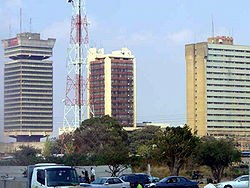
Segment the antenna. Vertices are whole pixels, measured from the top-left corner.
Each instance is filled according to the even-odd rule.
[[[9,38],[11,38],[12,32],[11,23],[9,23]]]
[[[20,8],[20,33],[22,33],[22,8]]]
[[[213,14],[212,17],[212,37],[214,40],[214,27]]]
[[[32,19],[31,17],[29,22],[30,26],[30,34],[32,31]]]

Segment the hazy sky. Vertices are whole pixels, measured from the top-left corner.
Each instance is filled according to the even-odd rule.
[[[186,96],[185,63],[185,44],[194,42],[205,41],[211,34],[211,17],[214,17],[215,35],[233,35],[236,44],[241,44],[250,45],[250,17],[249,10],[250,4],[249,0],[242,0],[238,1],[232,0],[156,0],[152,1],[146,0],[86,0],[87,11],[89,20],[91,23],[89,30],[90,34],[90,47],[94,46],[98,48],[103,47],[107,53],[127,46],[137,58],[137,118],[138,122],[144,121],[161,122],[170,123],[174,125],[182,124],[186,122]],[[32,31],[41,33],[43,38],[55,37],[57,40],[54,50],[54,131],[56,135],[58,131],[58,127],[62,125],[63,115],[63,105],[62,100],[64,97],[66,70],[66,50],[68,46],[71,14],[71,6],[64,0],[0,0],[0,39],[4,39],[9,37],[9,24],[11,24],[12,38],[19,30],[19,10],[22,6],[23,14],[23,31],[29,31],[29,19],[32,18]],[[1,45],[0,50],[0,69],[1,79],[0,86],[1,90],[0,111],[0,126],[3,127],[3,50]]]

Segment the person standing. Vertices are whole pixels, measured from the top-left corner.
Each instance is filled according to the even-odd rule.
[[[91,173],[90,171],[91,175],[91,181],[92,183],[95,179],[96,174],[94,169],[95,168],[91,167]]]

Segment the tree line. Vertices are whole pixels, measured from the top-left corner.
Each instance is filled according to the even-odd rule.
[[[136,130],[130,133],[126,132],[120,125],[118,121],[108,116],[102,117],[94,117],[83,121],[80,127],[75,130],[72,134],[65,134],[62,139],[46,139],[45,146],[43,153],[35,148],[24,146],[14,153],[14,160],[8,161],[8,165],[28,165],[40,162],[52,162],[61,163],[67,165],[77,166],[86,165],[108,165],[112,176],[117,176],[121,173],[128,167],[145,166],[149,164],[165,166],[169,169],[171,175],[179,175],[181,169],[189,162],[200,165],[205,165],[209,167],[214,178],[220,183],[224,170],[235,162],[240,162],[241,158],[241,154],[236,148],[233,140],[223,138],[217,139],[210,136],[202,137],[198,137],[192,134],[190,129],[186,126],[182,127],[168,127],[163,130],[157,127],[150,126]],[[57,155],[62,153],[63,156]]]

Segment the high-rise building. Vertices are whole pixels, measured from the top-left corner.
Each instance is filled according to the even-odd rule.
[[[52,61],[46,60],[52,56],[53,47],[56,39],[40,40],[40,34],[36,33],[20,33],[14,38],[3,40],[4,54],[5,57],[11,60],[4,62],[4,132],[6,136],[12,137],[17,139],[17,142],[39,142],[41,138],[52,134],[53,126],[53,70]]]
[[[113,117],[119,121],[123,127],[136,127],[136,59],[128,49],[123,47],[121,51],[114,51],[110,54],[105,54],[103,49],[98,50],[98,52],[96,48],[90,48],[88,55],[88,92],[87,97],[89,102],[88,107],[88,118],[93,114],[97,117],[105,115],[109,115]]]
[[[211,135],[217,137],[230,137],[236,139],[241,145],[241,150],[247,150],[250,134],[250,46],[234,45],[232,37],[216,37],[214,38],[209,38],[208,42],[204,42],[186,45],[186,55],[187,101],[187,123],[196,134],[200,136]]]

